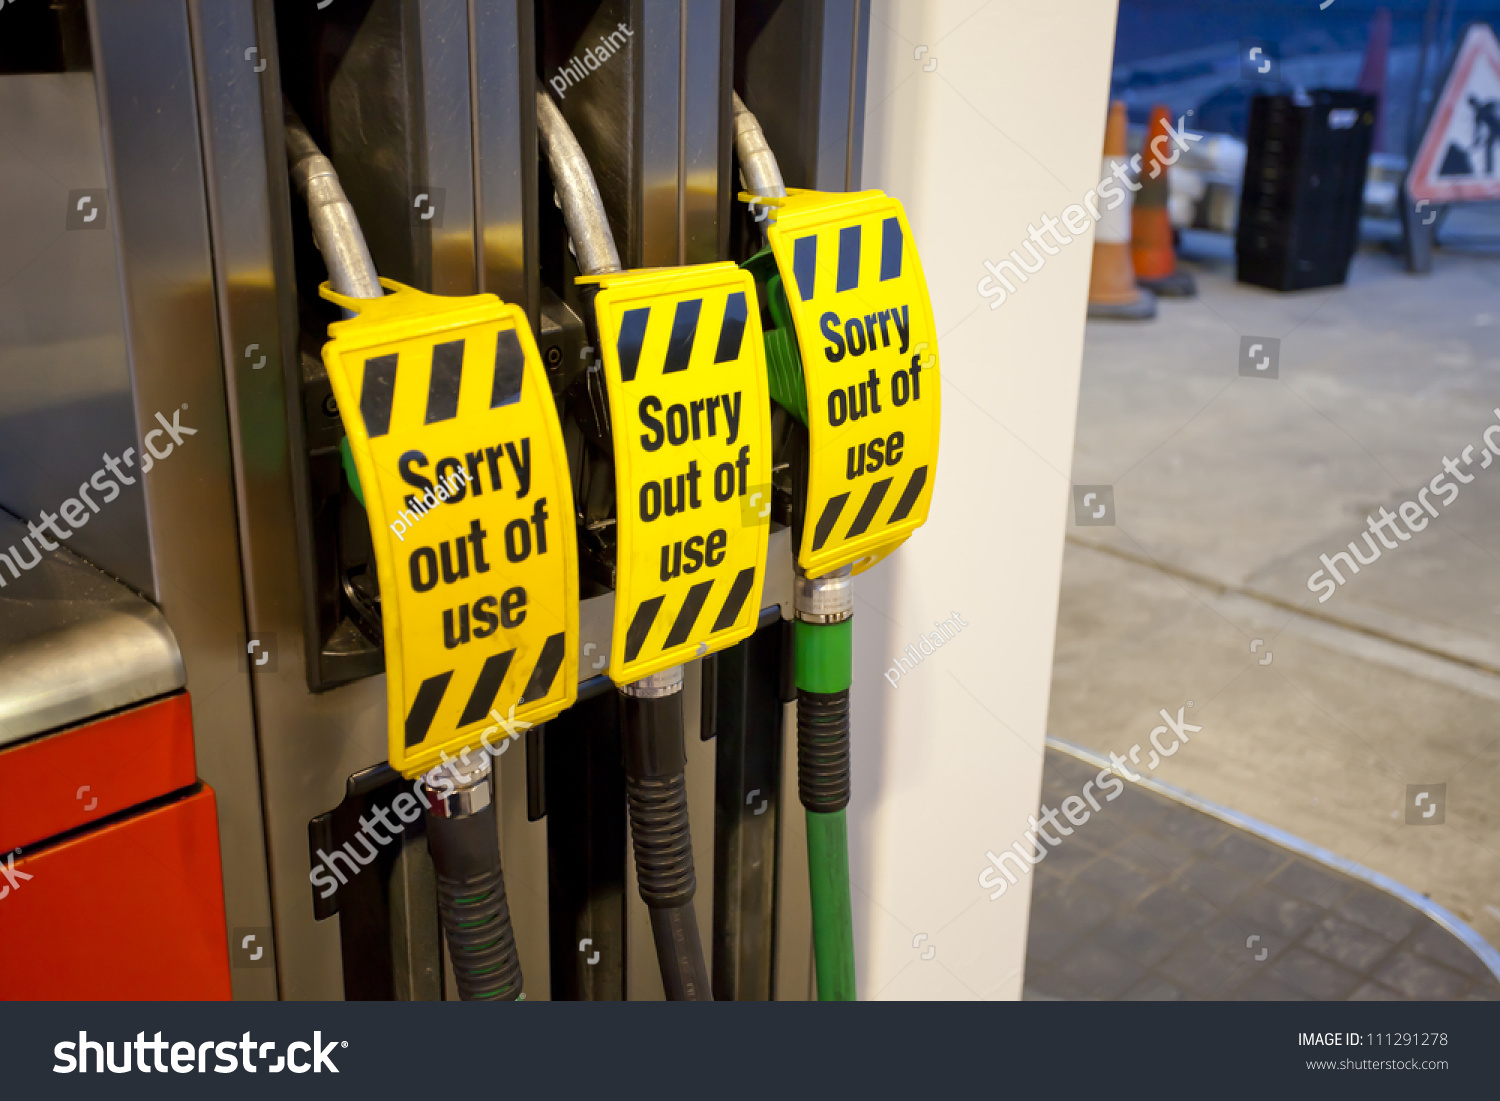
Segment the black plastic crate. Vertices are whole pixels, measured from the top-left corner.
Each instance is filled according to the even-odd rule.
[[[1357,243],[1365,177],[1373,137],[1376,97],[1346,90],[1317,90],[1299,97],[1290,95],[1257,96],[1252,100],[1236,248],[1238,280],[1282,291],[1343,284]]]

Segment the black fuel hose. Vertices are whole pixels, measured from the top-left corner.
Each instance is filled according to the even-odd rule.
[[[431,806],[427,815],[427,841],[435,867],[440,918],[446,938],[461,1000],[519,1000],[523,997],[522,974],[505,890],[494,804],[490,798],[487,760],[483,780],[474,775],[480,768],[469,770],[474,783],[445,793],[448,781],[426,787]]]
[[[712,989],[692,900],[696,890],[685,782],[686,756],[681,688],[668,695],[647,697],[621,692],[627,800],[639,891],[650,912],[652,929],[666,995],[669,1000],[712,1001]]]

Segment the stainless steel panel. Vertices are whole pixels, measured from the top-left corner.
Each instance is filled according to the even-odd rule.
[[[703,734],[714,738],[716,770],[714,916],[712,943],[714,996],[718,1000],[771,1000],[775,992],[777,877],[782,794],[780,787],[785,693],[787,689],[791,621],[780,618],[779,607],[773,617],[763,617],[754,636],[720,653],[705,665],[703,722],[712,725]]]
[[[641,26],[634,43],[640,59],[641,86],[638,169],[633,181],[640,210],[640,239],[636,267],[674,266],[683,263],[680,239],[680,181],[682,174],[682,115],[685,90],[682,85],[683,5],[677,0],[640,0]]]
[[[605,203],[621,258],[626,267],[667,266],[718,259],[721,253],[718,178],[725,149],[720,132],[729,89],[720,82],[726,30],[721,4],[680,0],[605,0],[587,17],[546,12],[543,21],[543,76],[556,73],[622,26],[630,31],[623,45],[582,79],[565,85],[557,103],[588,158]]]
[[[536,334],[539,330],[540,288],[537,233],[537,141],[534,102],[535,46],[531,4],[502,0],[470,0],[471,71],[474,130],[475,217],[479,279],[476,289],[524,306]],[[528,822],[526,749],[517,742],[497,764],[495,787],[502,860],[527,999],[544,1000],[550,996],[547,827],[545,820]]]
[[[846,178],[846,190],[854,191],[862,188],[862,172],[868,65],[871,9],[870,0],[854,0],[854,12],[855,28],[851,59]]]
[[[385,759],[385,680],[378,676],[320,695],[308,691],[292,458],[303,442],[287,428],[301,423],[295,304],[287,233],[291,199],[282,145],[280,78],[270,0],[193,0],[191,6],[205,134],[205,159],[216,277],[239,512],[239,555],[245,567],[245,610],[250,636],[265,640],[271,660],[253,669],[274,905],[275,943],[282,998],[335,999],[344,996],[338,917],[314,922],[308,858],[308,822],[343,801],[347,776]],[[241,352],[251,342],[274,351],[264,368]],[[256,74],[243,55],[253,46],[266,69]]]
[[[106,455],[120,461],[126,448],[140,449],[126,353],[123,308],[118,281],[117,225],[110,209],[94,74],[76,72],[0,77],[0,221],[0,506],[35,521],[56,509],[100,468]],[[156,592],[141,480],[125,468],[133,484],[116,483],[121,493],[64,541],[75,552],[152,598]],[[69,209],[81,202],[86,207],[69,218]]]
[[[736,65],[744,100],[761,124],[788,186],[834,191],[855,190],[859,185],[870,11],[867,0],[746,0],[736,6]]]
[[[471,22],[475,173],[475,212],[479,252],[479,289],[523,306],[537,329],[539,302],[539,273],[535,224],[537,215],[536,172],[537,143],[535,117],[530,107],[534,85],[535,51],[530,4],[506,0],[471,0]]]
[[[379,274],[437,294],[473,294],[478,283],[474,234],[475,185],[470,87],[469,9],[466,0],[374,0],[354,26],[346,48],[341,32],[322,41],[323,48],[344,50],[327,83],[326,154],[330,157],[357,214]],[[299,23],[297,33],[316,33]]]
[[[419,4],[421,139],[425,144],[426,177],[417,181],[424,186],[442,189],[446,200],[441,224],[428,227],[431,256],[431,293],[451,295],[474,294],[478,288],[475,231],[475,175],[470,88],[469,12],[466,0],[422,0]]]
[[[725,90],[720,81],[723,52],[721,6],[716,3],[690,3],[686,0],[641,0],[643,30],[637,43],[641,84],[639,192],[641,237],[639,265],[670,266],[721,259],[719,174],[723,149],[721,130]]]
[[[626,268],[641,266],[641,207],[636,175],[640,154],[639,92],[644,18],[640,9],[646,0],[602,0],[590,13],[581,6],[539,5],[539,67],[589,163],[604,202],[620,259]],[[590,71],[586,65],[587,51],[598,48],[613,34],[617,43],[627,30],[626,42]],[[538,201],[545,204],[554,200],[544,193]],[[583,75],[569,82],[581,68]]]
[[[0,746],[47,730],[71,724],[181,688],[186,680],[181,655],[164,617],[156,607],[116,581],[62,548],[40,554],[40,561],[14,578],[0,570],[0,740]],[[0,513],[0,547],[13,547],[33,538],[22,523]]]
[[[817,155],[813,188],[829,191],[856,190],[859,162],[855,155],[855,143],[862,130],[862,57],[867,39],[868,12],[861,0],[822,0],[820,51],[818,59],[817,132]],[[863,8],[864,28],[861,34],[860,17]]]
[[[436,875],[425,837],[407,837],[400,842],[400,852],[391,876],[388,901],[391,927],[391,947],[396,1001],[441,1001],[443,981],[453,988],[450,958],[444,949],[441,954],[446,977],[440,978],[439,969],[431,963],[445,945],[435,902]]]
[[[199,775],[216,789],[228,927],[266,926],[270,912],[250,684],[245,668],[245,613],[239,561],[231,450],[205,200],[205,184],[186,5],[172,0],[144,0],[127,6],[90,0],[89,13],[110,190],[110,213],[116,227],[136,421],[143,426],[177,411],[195,434],[178,445],[185,452],[157,462],[144,482],[157,600],[180,644],[192,700]],[[236,998],[275,998],[275,972],[246,967],[231,973]]]
[[[707,263],[723,259],[728,227],[720,228],[730,195],[720,195],[721,173],[728,163],[728,139],[724,128],[728,113],[729,78],[725,71],[731,55],[725,50],[729,21],[724,18],[723,4],[681,1],[680,98],[680,172],[678,180],[679,240],[681,264]]]

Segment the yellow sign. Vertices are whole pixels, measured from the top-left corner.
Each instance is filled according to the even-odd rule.
[[[619,273],[596,277],[600,287],[595,302],[615,450],[618,554],[610,676],[623,685],[737,642],[751,633],[758,615],[769,532],[770,466],[770,406],[754,280],[730,262],[692,267]]]
[[[936,467],[940,416],[940,390],[936,332],[928,291],[910,228],[900,202],[877,190],[837,195],[792,189],[785,200],[761,200],[777,208],[768,235],[794,321],[806,387],[810,455],[806,511],[798,562],[814,578],[848,564],[858,574],[891,552],[927,519]]]
[[[332,325],[323,355],[360,478],[377,562],[386,653],[390,764],[411,778],[470,745],[500,717],[541,723],[572,704],[577,688],[578,598],[574,506],[556,407],[525,314],[494,296],[437,297],[382,279],[391,295],[367,300],[345,298],[324,287],[320,293],[359,315]]]

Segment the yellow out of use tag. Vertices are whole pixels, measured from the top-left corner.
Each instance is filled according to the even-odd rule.
[[[323,296],[358,314],[331,325],[323,356],[358,471],[377,561],[386,654],[390,765],[411,778],[468,746],[492,745],[498,718],[543,722],[574,702],[577,684],[578,593],[573,499],[556,407],[525,314],[494,296],[437,297],[382,279],[391,294],[377,299],[350,299],[321,287]]]
[[[927,519],[936,469],[940,418],[940,396],[937,340],[929,295],[910,228],[900,202],[876,190],[847,194],[791,190],[787,198],[760,200],[777,208],[768,236],[794,324],[806,388],[810,456],[806,511],[798,562],[811,577],[848,565],[858,574],[891,552]]]
[[[754,280],[730,262],[691,267],[627,272],[589,278],[600,286],[595,302],[615,448],[618,559],[610,677],[623,685],[737,642],[751,633],[759,611],[770,518],[770,407]]]

